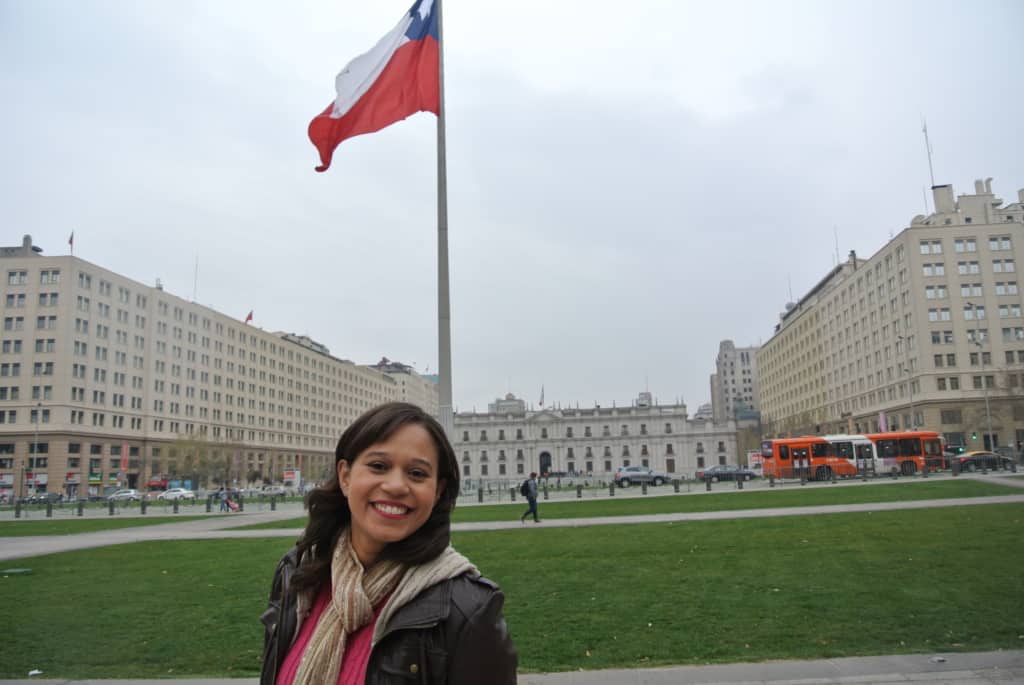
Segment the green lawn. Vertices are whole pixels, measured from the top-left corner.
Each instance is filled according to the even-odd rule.
[[[193,521],[207,518],[207,516],[195,515],[161,516],[136,516],[129,518],[120,517],[100,518],[34,518],[30,520],[0,522],[0,537],[11,537],[73,534],[153,525],[165,523]]]
[[[526,527],[503,531],[457,533],[453,543],[506,590],[506,615],[526,672],[943,651],[970,651],[1024,647],[1024,544],[1024,505],[1009,504],[906,511],[577,528]],[[257,673],[262,633],[258,622],[275,562],[291,541],[280,539],[140,543],[19,560],[16,566],[33,568],[33,574],[0,578],[0,602],[9,626],[0,656],[0,678],[17,678],[37,667],[49,678],[121,678],[253,676]]]
[[[541,517],[555,519],[713,511],[838,504],[866,503],[1003,495],[1024,495],[1020,488],[972,479],[956,479],[843,487],[826,486],[803,487],[791,484],[773,489],[734,491],[732,484],[716,484],[715,489],[730,491],[696,495],[629,498],[593,497],[576,500],[550,501],[540,500],[538,506]],[[525,510],[525,501],[507,504],[457,507],[453,515],[453,522],[515,521]],[[242,527],[237,529],[264,529],[301,528],[305,526],[306,516]]]

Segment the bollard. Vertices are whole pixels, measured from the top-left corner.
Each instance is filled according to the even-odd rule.
[[[108,504],[109,516],[113,516],[115,512],[115,506],[114,501],[110,500],[109,499]]]
[[[675,494],[680,492],[680,481],[678,478],[673,480],[673,485]]]
[[[271,511],[276,511],[276,498],[275,496],[271,496],[270,501],[270,507]]]
[[[212,509],[213,495],[209,495],[206,500],[206,512],[208,513],[212,512]]]
[[[517,488],[515,487],[511,487],[510,490],[511,501],[514,502],[516,501]]]
[[[837,478],[836,474],[834,470],[830,470],[831,476],[831,483],[834,484],[837,482]]]
[[[648,484],[646,481],[642,483],[642,494],[646,496],[648,489]]]
[[[577,484],[576,489],[577,498],[580,499],[582,498],[583,489],[583,485],[578,485]]]
[[[15,503],[15,518],[21,518],[21,504],[20,500],[16,500]]]
[[[179,511],[179,498],[177,498],[173,500],[173,513],[178,515]]]
[[[807,482],[806,473],[805,474],[803,470],[801,470],[800,479],[800,484],[801,486],[805,486]]]
[[[890,475],[891,479],[895,480],[896,479],[898,475],[898,471],[894,469],[890,471]]]
[[[744,481],[742,477],[736,479],[736,481],[738,490],[743,490],[744,488]]]
[[[951,465],[952,476],[955,477],[959,476],[961,472],[961,464],[959,460],[954,460]]]
[[[705,478],[706,491],[710,492],[712,490],[711,479],[709,478]]]
[[[773,474],[769,476],[769,486],[770,488],[774,488],[775,484],[775,478]]]
[[[545,482],[543,490],[544,501],[549,499],[549,495],[547,483]]]
[[[52,518],[53,510],[53,506],[51,501],[47,501],[46,510],[46,517],[48,518]]]
[[[483,490],[478,488],[477,492],[477,496],[478,502],[482,503],[483,501]]]
[[[927,461],[926,460],[923,466],[921,476],[922,474],[922,478],[928,478],[928,473],[929,467],[927,463]]]
[[[614,481],[610,483],[609,484],[609,496],[615,497],[615,488]]]
[[[80,518],[84,516],[84,509],[85,501],[80,499],[77,503],[77,514]]]
[[[243,513],[244,509],[244,496],[241,494],[239,494],[238,499],[238,511]]]
[[[148,504],[147,500],[144,496],[140,502],[140,511],[142,515],[146,515]]]
[[[1011,462],[1009,468],[1012,473],[1016,473],[1017,471],[1017,467],[1016,462]]]

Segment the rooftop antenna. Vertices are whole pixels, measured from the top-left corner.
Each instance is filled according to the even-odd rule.
[[[789,296],[789,301],[792,302],[793,300],[793,296],[791,280],[791,275],[787,275],[787,279]]]
[[[922,195],[924,203],[925,211],[926,216],[930,214],[929,206],[928,204],[927,195],[925,187],[922,187]]]
[[[834,233],[835,249],[835,253],[836,265],[840,264],[840,257],[838,236],[838,232],[837,225],[834,224],[833,229]]]
[[[928,161],[930,177],[932,187],[935,186],[932,158],[932,148],[930,144],[926,121],[922,115],[922,131],[925,139],[927,156],[928,156]]]

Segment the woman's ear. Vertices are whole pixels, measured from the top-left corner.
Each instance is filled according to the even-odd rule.
[[[351,468],[348,461],[344,459],[340,459],[336,465],[336,471],[340,488],[343,495],[347,497],[348,490],[351,472]]]
[[[446,479],[439,479],[435,498],[434,505],[439,501],[443,494],[446,486]]]

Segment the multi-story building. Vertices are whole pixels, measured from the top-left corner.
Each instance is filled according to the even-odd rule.
[[[333,467],[333,450],[341,431],[368,407],[403,396],[393,374],[331,356],[327,348],[305,336],[264,331],[216,311],[130,279],[73,256],[43,256],[27,235],[21,246],[0,248],[3,325],[0,335],[0,494],[7,496],[40,490],[80,496],[113,484],[140,488],[152,479],[191,479],[195,488],[209,480],[245,482],[281,479],[284,469],[300,469],[307,479],[323,478]],[[418,388],[415,397],[436,412],[437,401]]]
[[[510,394],[489,405],[487,413],[456,413],[453,444],[465,478],[488,479],[518,478],[533,471],[540,473],[577,474],[610,477],[619,467],[639,464],[684,477],[705,466],[736,461],[736,428],[733,422],[696,421],[688,418],[686,404],[654,405],[650,393],[644,392],[629,406],[528,410],[525,401]]]
[[[747,417],[758,411],[758,381],[756,355],[758,349],[756,346],[737,348],[732,340],[723,340],[720,344],[718,355],[716,359],[716,373],[711,376],[712,403],[715,420],[720,421]]]
[[[439,414],[439,394],[437,377],[421,375],[411,366],[385,358],[371,367],[381,372],[394,381],[396,393],[396,400],[414,404],[422,408],[436,418]]]
[[[868,431],[922,427],[943,433],[948,443],[978,449],[991,445],[1017,447],[1024,441],[1024,302],[1018,268],[1024,261],[1024,190],[1018,191],[1018,202],[1005,204],[992,193],[991,179],[975,182],[975,194],[955,197],[951,185],[933,187],[935,213],[918,216],[868,260],[860,260],[853,253],[799,301],[784,312],[774,334],[759,352],[761,410],[769,432],[781,433],[816,431]]]

